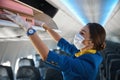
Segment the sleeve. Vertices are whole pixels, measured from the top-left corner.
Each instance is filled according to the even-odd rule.
[[[48,56],[46,60],[47,64],[48,62],[52,67],[54,67],[52,66],[57,67],[58,70],[60,70],[64,72],[69,72],[74,69],[81,69],[79,70],[74,70],[77,71],[81,71],[81,73],[85,72],[81,70],[85,70],[82,68],[84,68],[80,61],[76,61],[79,59],[75,59],[71,57],[63,55],[56,54],[55,52],[51,51],[49,51]],[[79,64],[78,65],[78,63],[79,63]],[[79,67],[81,68],[78,68]]]
[[[70,54],[73,55],[77,52],[79,51],[76,47],[65,40],[66,39],[61,38],[58,43],[57,46],[61,48],[61,50],[65,51],[65,52]]]
[[[52,51],[49,51],[46,61],[45,61],[49,66],[54,68],[58,70],[64,71],[66,68],[67,67],[69,66],[69,59],[70,57],[62,55],[60,55]]]

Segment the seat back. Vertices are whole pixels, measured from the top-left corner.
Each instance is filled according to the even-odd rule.
[[[120,80],[120,69],[116,71],[116,73],[115,80]]]
[[[111,60],[111,63],[109,67],[109,75],[108,76],[109,80],[115,80],[115,77],[116,71],[120,69],[120,59],[114,59],[116,60]]]
[[[40,73],[38,69],[32,66],[23,66],[19,68],[17,72],[17,75],[16,80],[41,80],[41,78]]]
[[[63,77],[61,71],[56,70],[51,68],[49,68],[46,73],[46,75],[45,80],[63,80]]]
[[[108,76],[109,73],[108,72],[109,68],[108,68],[110,65],[111,60],[120,59],[120,54],[109,54],[106,59],[105,62],[105,76]]]
[[[12,68],[8,66],[6,66],[0,65],[0,80],[13,80],[13,75]]]

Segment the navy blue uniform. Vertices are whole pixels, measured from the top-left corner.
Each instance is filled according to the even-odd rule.
[[[99,66],[101,63],[103,58],[102,57],[99,52],[97,52],[94,54],[90,54],[90,53],[82,55],[78,57],[68,56],[56,54],[55,52],[51,51],[50,50],[46,61],[48,63],[49,63],[54,66],[58,66],[56,67],[63,72],[64,80],[95,80],[96,78],[96,77],[98,70]],[[66,39],[61,38],[57,45],[63,50],[68,53],[72,55],[73,55],[78,52],[80,51],[73,45],[72,45],[65,40]]]

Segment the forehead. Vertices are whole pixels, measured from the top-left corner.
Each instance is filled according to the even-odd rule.
[[[87,26],[83,26],[85,27],[81,28],[80,33],[81,31],[89,34],[89,27]]]
[[[80,32],[79,32],[85,39],[89,39],[90,38],[89,27],[87,26],[83,26],[85,27],[81,28]]]

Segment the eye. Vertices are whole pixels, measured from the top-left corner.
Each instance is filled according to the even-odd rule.
[[[84,32],[82,31],[80,31],[80,33],[83,37],[84,36]]]

